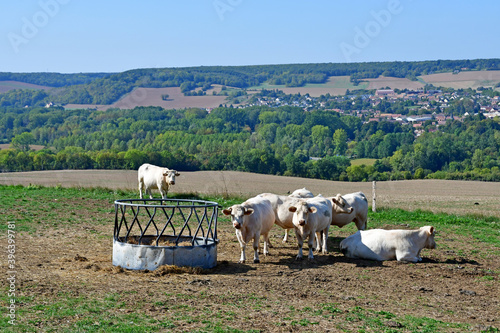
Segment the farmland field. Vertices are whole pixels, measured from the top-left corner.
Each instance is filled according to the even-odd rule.
[[[131,92],[127,94],[111,105],[93,105],[71,104],[66,105],[65,108],[71,109],[78,108],[95,108],[99,110],[106,110],[109,108],[114,108],[131,109],[138,106],[159,106],[168,109],[178,109],[194,107],[201,108],[213,108],[225,103],[226,96],[212,96],[212,90],[207,91],[207,96],[184,96],[179,87],[171,87],[169,88],[136,88]],[[169,97],[167,100],[163,100],[161,96],[168,93]],[[220,91],[220,87],[215,87],[216,91]]]
[[[4,93],[11,90],[16,89],[31,89],[40,90],[53,89],[50,87],[33,84],[16,81],[0,81],[0,93]]]
[[[498,331],[500,318],[499,261],[500,184],[494,183],[437,181],[377,182],[377,213],[369,212],[368,227],[412,229],[425,225],[435,225],[437,249],[422,251],[423,262],[415,264],[347,259],[339,251],[339,241],[356,231],[353,225],[330,229],[328,255],[315,254],[315,261],[295,261],[297,251],[294,237],[285,244],[281,243],[282,230],[277,227],[272,230],[271,240],[274,246],[269,257],[261,256],[261,263],[238,264],[239,246],[229,221],[220,213],[218,227],[218,266],[208,271],[163,267],[154,271],[130,271],[111,265],[111,254],[114,217],[114,199],[137,198],[136,172],[91,170],[0,174],[1,246],[7,248],[7,225],[16,225],[16,328],[9,325],[7,315],[8,293],[0,295],[2,314],[1,331],[33,331],[140,332],[145,331],[192,332],[336,332],[340,331],[433,332]],[[169,196],[188,196],[217,201],[225,208],[251,195],[263,192],[285,193],[305,186],[314,192],[330,195],[361,190],[372,200],[372,183],[349,183],[227,172],[182,172]],[[1,263],[3,273],[8,271],[5,251]],[[5,277],[1,283],[3,290],[10,289]]]
[[[462,89],[471,88],[475,89],[481,86],[486,87],[496,86],[500,81],[500,71],[465,71],[456,74],[450,73],[441,73],[421,76],[421,79],[427,83],[432,84],[437,87],[442,86],[457,89]]]
[[[449,73],[442,73],[420,76],[418,81],[412,81],[406,78],[384,77],[364,79],[356,87],[350,80],[350,76],[331,76],[324,84],[307,84],[303,87],[287,87],[283,85],[271,85],[264,83],[258,86],[249,88],[247,93],[251,94],[261,89],[278,89],[287,94],[308,94],[315,97],[327,94],[334,95],[344,95],[347,90],[366,89],[379,89],[387,87],[394,89],[422,89],[426,83],[432,84],[437,87],[441,86],[459,89],[485,87],[491,87],[500,83],[500,71],[465,71],[457,74]],[[227,103],[226,96],[211,95],[213,91],[220,92],[221,86],[214,84],[212,89],[208,90],[206,96],[184,96],[179,87],[157,88],[147,88],[139,87],[121,97],[118,101],[109,105],[68,104],[64,107],[69,109],[84,108],[106,110],[110,108],[125,108],[129,109],[139,106],[160,106],[167,109],[196,107],[203,108],[212,108]],[[46,87],[14,81],[0,81],[0,93],[15,89],[51,89]],[[166,101],[161,98],[164,94],[170,95]]]

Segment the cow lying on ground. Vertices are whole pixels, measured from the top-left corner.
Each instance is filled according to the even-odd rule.
[[[254,263],[260,263],[258,252],[260,235],[264,237],[264,256],[269,254],[269,233],[275,221],[275,215],[270,201],[264,198],[258,196],[249,199],[241,204],[235,205],[223,210],[223,214],[227,216],[231,216],[232,223],[237,237],[240,244],[241,252],[240,263],[245,263],[246,260],[245,249],[248,242],[253,239],[254,259]]]
[[[150,164],[144,164],[139,167],[138,174],[138,180],[139,186],[140,198],[143,199],[143,189],[145,189],[146,194],[149,194],[150,198],[153,199],[151,189],[157,189],[161,192],[162,199],[166,199],[169,189],[171,185],[175,185],[175,177],[181,175],[175,170],[171,170],[167,168],[155,166]]]
[[[343,195],[338,194],[334,198],[337,200],[337,204],[343,207],[352,207],[352,211],[347,214],[337,214],[332,217],[332,225],[335,225],[341,228],[351,222],[355,223],[358,230],[365,230],[367,226],[368,204],[366,196],[361,192],[352,193]]]
[[[298,260],[303,258],[303,251],[302,249],[304,240],[308,239],[308,246],[309,250],[308,259],[313,261],[313,245],[317,234],[321,232],[323,236],[321,242],[318,241],[317,248],[318,251],[322,250],[323,255],[327,253],[327,244],[328,230],[331,224],[332,212],[332,201],[319,195],[313,198],[305,199],[298,199],[298,202],[294,205],[289,207],[289,211],[293,213],[293,220],[298,246],[298,254],[296,258]]]
[[[433,226],[424,226],[417,230],[392,230],[374,229],[363,231],[361,230],[354,234],[344,239],[340,244],[340,249],[343,254],[348,257],[381,261],[395,259],[399,261],[414,262],[421,261],[420,253],[423,248],[434,249],[436,246],[434,238],[435,230]]]

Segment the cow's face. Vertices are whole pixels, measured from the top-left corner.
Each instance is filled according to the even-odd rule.
[[[166,170],[163,174],[163,175],[165,178],[166,183],[171,185],[175,185],[175,177],[181,175],[175,170]]]
[[[348,204],[343,197],[339,194],[337,194],[337,196],[332,198],[333,208],[334,213],[343,214],[348,214],[352,213],[353,209],[353,207]]]
[[[425,226],[427,227],[422,227],[426,232],[427,238],[425,243],[424,248],[431,249],[435,249],[436,247],[435,238],[434,240],[435,232],[435,228],[431,226]]]
[[[245,219],[244,218],[245,215],[249,215],[253,214],[254,210],[251,208],[246,207],[241,205],[235,205],[227,209],[223,210],[223,214],[227,216],[231,215],[231,220],[234,228],[237,229],[241,229],[244,224]]]
[[[289,207],[289,211],[294,213],[293,218],[293,224],[298,227],[299,226],[305,226],[307,223],[309,216],[309,214],[315,213],[317,211],[315,207],[311,207],[305,202],[299,202],[298,204]]]

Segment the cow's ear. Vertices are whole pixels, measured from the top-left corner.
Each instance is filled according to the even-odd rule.
[[[288,210],[291,212],[294,212],[292,213],[296,212],[297,208],[294,206],[290,206]]]
[[[317,212],[317,208],[313,207],[309,207],[309,212],[312,213],[316,213]]]
[[[333,203],[340,206],[340,204],[338,200],[334,197],[331,198],[331,199]]]
[[[232,209],[233,208],[226,208],[228,209],[224,209],[223,212],[224,215],[231,215]]]
[[[175,176],[180,176],[180,174],[181,173],[177,172],[176,171]]]
[[[254,209],[250,208],[245,208],[244,216],[245,215],[250,215],[254,213]]]
[[[434,234],[435,230],[433,226],[432,225],[429,229],[429,232],[431,235]]]

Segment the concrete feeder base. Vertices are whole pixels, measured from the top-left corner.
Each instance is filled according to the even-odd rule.
[[[147,245],[129,244],[121,237],[113,241],[113,257],[112,264],[126,269],[137,270],[154,270],[163,265],[170,265],[196,267],[207,269],[215,267],[217,263],[217,254],[216,243],[213,239],[195,238],[193,245],[183,246],[163,246]],[[162,236],[162,243],[170,243],[174,244],[178,236]],[[154,236],[143,236],[141,243],[145,244],[149,244],[157,238]],[[192,237],[180,237],[179,242],[187,242],[191,243]]]

